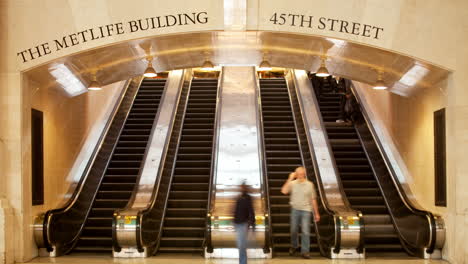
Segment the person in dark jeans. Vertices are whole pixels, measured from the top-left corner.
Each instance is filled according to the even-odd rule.
[[[351,90],[350,85],[351,85],[349,80],[343,79],[344,93],[341,97],[340,106],[340,110],[339,119],[335,121],[338,123],[344,123],[342,122],[350,123],[354,121],[355,117],[359,110],[359,105]]]
[[[237,234],[237,246],[239,250],[239,264],[247,264],[247,237],[249,226],[255,229],[255,215],[251,196],[249,194],[249,188],[244,181],[240,187],[241,194],[237,199],[235,207],[234,216],[234,221],[235,227]]]
[[[306,169],[303,167],[298,167],[295,171],[289,175],[288,179],[282,187],[281,192],[286,195],[290,195],[291,215],[290,222],[291,220],[291,247],[289,251],[290,256],[295,255],[299,248],[298,239],[298,231],[300,226],[302,230],[301,241],[301,254],[303,258],[310,259],[310,219],[313,211],[314,221],[317,222],[321,221],[317,201],[317,196],[314,184],[306,178]]]

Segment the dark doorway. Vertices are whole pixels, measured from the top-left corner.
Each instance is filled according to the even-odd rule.
[[[40,205],[44,204],[44,166],[43,143],[43,112],[32,108],[31,115],[31,149],[32,157],[31,155],[32,163],[32,205]]]
[[[435,178],[435,206],[447,206],[446,184],[446,127],[445,108],[434,112],[434,138]]]

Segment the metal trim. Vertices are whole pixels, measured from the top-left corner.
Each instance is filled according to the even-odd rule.
[[[206,250],[204,252],[212,253],[213,251],[212,241],[211,234],[211,218],[213,211],[213,207],[215,199],[216,189],[214,185],[216,184],[217,172],[218,153],[217,149],[219,145],[220,122],[222,107],[221,109],[222,101],[222,85],[224,78],[224,67],[221,67],[220,73],[218,77],[217,90],[215,116],[215,120],[213,132],[212,151],[211,162],[210,175],[209,190],[208,192],[209,194],[207,206],[206,227],[205,236],[204,240],[203,245]]]
[[[295,115],[296,113],[302,116],[303,113],[299,110],[294,108],[293,100],[294,100],[292,93],[293,92],[295,93],[294,87],[293,89],[294,84],[289,83],[294,81],[286,76],[292,74],[291,72],[287,71],[284,78],[287,87],[289,99],[293,115],[294,124],[297,137],[298,144],[300,151],[301,159],[304,166],[306,166],[303,151],[304,153],[303,147],[302,149],[301,139],[299,135],[298,126],[298,121]],[[314,227],[315,231],[320,252],[321,252],[322,256],[331,257],[331,252],[327,249],[325,249],[321,242],[320,233],[317,223],[314,223]],[[329,211],[329,210],[324,199],[324,195],[321,183],[317,182],[316,187],[319,192],[320,202],[323,208],[328,215],[333,215],[333,212]],[[314,165],[314,173],[316,176],[316,169]],[[314,159],[314,156],[310,153],[312,160]],[[320,180],[317,176],[315,180]],[[334,218],[334,223],[336,226],[336,222]],[[296,93],[296,100],[298,100],[297,95]],[[305,175],[308,177],[309,179],[309,175]],[[336,228],[334,233],[336,234]],[[335,236],[335,242],[337,241]]]
[[[169,191],[167,192],[165,200],[163,212],[161,217],[161,221],[158,234],[156,239],[153,245],[144,245],[143,239],[141,235],[142,229],[141,230],[143,218],[145,214],[153,209],[156,201],[157,195],[159,192],[160,187],[160,183],[162,179],[161,174],[158,178],[158,182],[156,186],[153,190],[151,202],[147,208],[138,212],[137,219],[136,234],[137,236],[136,241],[137,247],[139,252],[145,252],[148,254],[153,255],[158,250],[160,241],[162,227],[164,222],[165,212],[166,212],[167,202],[169,195]],[[190,76],[187,87],[187,92],[186,96],[188,97],[190,92],[192,77],[192,71],[188,70],[183,76],[183,80],[184,80],[181,84],[182,87],[179,98],[177,101],[177,106],[179,107],[182,96],[184,93],[183,89],[184,89],[186,77]],[[162,175],[167,159],[168,143],[165,143],[167,147],[161,160],[163,161],[160,165],[161,169],[160,172]],[[181,134],[180,133],[177,139],[177,144],[174,162],[171,169],[171,176],[169,186],[172,182],[172,177],[176,162],[175,163]],[[171,127],[170,137],[168,137],[170,143],[172,137],[174,126],[176,119],[175,117],[177,113],[175,113]],[[183,108],[182,121],[184,119],[188,101],[187,99]],[[183,127],[183,121],[182,122],[181,127]]]
[[[151,145],[155,139],[155,133],[158,125],[161,121],[160,118],[166,101],[173,98],[168,98],[168,88],[171,84],[171,81],[178,81],[179,83],[176,93],[173,108],[168,119],[168,128],[161,153],[161,154],[151,191],[152,198],[153,197],[154,189],[159,182],[161,175],[164,161],[172,131],[179,100],[182,93],[183,81],[186,70],[182,70],[180,77],[178,76],[172,80],[170,74],[166,81],[165,86],[160,101],[157,113],[154,120],[145,152],[144,157],[140,166],[139,174],[137,179],[137,183],[134,188],[130,199],[125,208],[116,210],[113,217],[113,232],[114,256],[117,256],[121,249],[137,245],[141,238],[136,225],[133,233],[133,229],[126,231],[125,226],[122,230],[115,222],[122,217],[133,217],[138,218],[139,211],[147,207],[151,202],[151,198],[149,199],[144,207],[140,204],[135,204],[136,198],[139,193],[145,192],[144,190],[140,190],[140,180],[144,171]],[[138,252],[143,253],[146,251],[142,248],[138,247]],[[145,255],[135,253],[131,256],[138,257]]]
[[[272,234],[271,217],[271,213],[269,193],[269,185],[267,177],[266,154],[265,146],[264,142],[263,119],[262,105],[260,87],[260,83],[257,71],[256,70],[253,72],[256,86],[255,90],[255,94],[257,101],[256,105],[257,115],[258,144],[258,150],[260,154],[259,164],[261,176],[262,196],[264,207],[267,211],[267,214],[265,216],[265,244],[264,253],[268,253],[272,252]]]
[[[301,91],[301,87],[305,89],[299,82],[298,75],[302,72],[303,75],[307,76],[306,72],[301,70],[289,69],[287,74],[290,74],[296,93],[298,103],[303,120],[308,145],[311,152],[312,161],[315,168],[317,181],[320,186],[319,190],[323,193],[324,206],[330,211],[341,221],[341,217],[351,217],[356,218],[359,223],[359,234],[356,239],[355,235],[355,230],[341,230],[341,224],[337,225],[340,229],[337,233],[341,236],[335,240],[339,243],[334,246],[334,250],[339,250],[343,241],[347,248],[356,248],[357,251],[360,251],[361,243],[361,236],[363,228],[361,215],[361,211],[353,210],[344,191],[330,143],[324,124],[322,116],[318,105],[318,101],[314,91],[313,85],[307,77],[307,82],[310,93],[309,99],[313,101],[309,106],[314,108],[316,115],[310,114],[310,111],[305,111],[304,97],[307,96]],[[334,174],[334,183],[327,181],[328,189],[338,190],[338,192],[331,193],[326,191],[323,187],[323,183],[320,162],[316,155],[317,149],[313,142],[313,135],[310,133],[312,129],[309,121],[313,121],[316,126],[313,130],[320,131],[326,143],[326,154],[332,165]],[[333,199],[334,203],[332,206],[329,202],[328,199]],[[330,188],[331,184],[335,188]]]

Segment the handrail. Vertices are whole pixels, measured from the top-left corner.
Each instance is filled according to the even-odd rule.
[[[216,192],[216,188],[214,186],[216,183],[218,154],[217,149],[219,145],[219,137],[221,113],[222,97],[222,85],[224,78],[223,68],[221,68],[220,73],[218,77],[217,92],[217,96],[215,114],[215,120],[213,133],[211,161],[210,175],[207,208],[206,228],[205,233],[205,237],[203,243],[204,248],[206,248],[206,252],[211,253],[213,252],[213,249],[211,237],[211,217],[213,214],[214,204]]]
[[[257,100],[256,106],[257,110],[257,130],[259,134],[258,137],[258,143],[260,154],[260,169],[261,177],[262,181],[261,186],[263,186],[262,190],[263,194],[263,203],[267,213],[265,216],[265,240],[264,253],[269,253],[271,249],[272,245],[272,236],[271,213],[269,193],[269,185],[267,177],[266,152],[265,145],[263,141],[264,137],[263,127],[264,127],[262,108],[261,96],[260,89],[260,85],[258,75],[256,71],[254,71],[254,77],[256,81],[256,87],[255,91]]]
[[[293,117],[298,140],[302,162],[307,171],[313,171],[317,181],[317,188],[319,192],[318,198],[320,199],[320,203],[318,203],[321,216],[321,222],[332,219],[332,221],[328,221],[328,225],[324,226],[330,229],[331,225],[333,230],[328,230],[332,235],[326,240],[327,236],[322,238],[322,233],[318,226],[318,222],[315,222],[314,227],[320,252],[322,256],[331,258],[332,242],[334,247],[339,249],[339,240],[340,234],[337,232],[340,230],[337,225],[339,220],[335,216],[333,212],[329,210],[324,198],[325,196],[324,191],[322,188],[322,184],[320,184],[316,169],[308,160],[314,160],[311,154],[311,150],[307,150],[308,146],[307,140],[305,137],[305,131],[303,121],[301,109],[297,109],[299,105],[298,99],[295,91],[291,84],[285,79],[287,86],[289,98],[293,114]],[[305,154],[311,157],[304,157]]]
[[[139,174],[137,175],[136,184],[132,192],[132,194],[124,209],[119,209],[116,211],[121,211],[128,210],[130,206],[132,206],[135,201],[138,191],[139,187],[138,183],[140,182],[146,163],[149,154],[152,146],[150,145],[156,135],[157,125],[159,123],[161,114],[164,103],[167,100],[166,96],[168,93],[168,87],[170,83],[169,78],[165,81],[165,86],[161,95],[159,106],[153,122],[149,136],[148,142],[139,168]],[[165,143],[169,142],[166,138]],[[172,115],[171,118],[172,120]]]
[[[143,77],[137,77],[126,82],[125,87],[122,91],[118,101],[115,105],[95,148],[79,182],[72,196],[62,208],[53,209],[36,218],[43,223],[35,222],[35,238],[39,248],[44,247],[49,251],[51,255],[56,256],[68,253],[74,246],[78,238],[81,233],[86,219],[91,209],[92,203],[96,197],[97,191],[107,167],[126,119],[127,118]],[[79,201],[80,198],[89,203],[86,210],[72,210]],[[92,189],[84,192],[85,187]],[[66,234],[67,238],[62,237]],[[36,229],[42,229],[42,232]]]
[[[138,212],[146,208],[151,202],[153,191],[157,186],[158,180],[161,174],[163,160],[168,149],[168,145],[176,115],[177,103],[181,93],[185,70],[171,71],[165,83],[164,91],[161,97],[157,113],[153,123],[148,142],[140,168],[139,174],[131,196],[125,208],[114,211],[112,228],[113,236],[113,253],[114,257],[127,257],[131,255],[132,257],[142,256],[134,250],[136,243],[136,223],[127,219],[136,219]],[[123,247],[124,251],[120,253]]]
[[[171,127],[169,142],[165,144],[165,148],[158,172],[160,174],[157,178],[158,180],[153,190],[150,203],[147,208],[139,211],[136,218],[136,246],[139,252],[143,252],[147,255],[152,255],[158,250],[166,211],[170,185],[171,185],[175,167],[178,148],[180,141],[181,131],[183,120],[185,115],[191,83],[191,77],[188,81],[184,77],[183,87],[177,102],[177,109]],[[187,72],[186,75],[191,75],[191,72]]]
[[[344,191],[328,136],[319,107],[319,104],[315,92],[315,88],[313,84],[309,79],[306,72],[291,69],[289,74],[293,75],[293,82],[297,97],[298,103],[306,133],[306,138],[311,155],[314,168],[316,172],[317,182],[323,194],[324,203],[327,209],[334,214],[337,219],[347,221],[350,217],[354,223],[358,222],[357,226],[342,229],[340,224],[339,235],[340,233],[339,242],[334,247],[334,253],[338,253],[341,248],[352,248],[356,249],[356,253],[363,253],[362,235],[364,227],[361,217],[361,212],[352,208]],[[357,234],[356,228],[360,232]],[[327,186],[326,190],[323,185]]]
[[[407,196],[397,177],[396,173],[389,160],[389,158],[383,147],[365,107],[360,103],[360,112],[355,123],[355,128],[366,155],[373,171],[380,189],[382,190],[383,197],[391,216],[395,228],[404,247],[410,254],[421,256],[432,253],[436,247],[441,248],[445,239],[438,238],[437,235],[445,236],[445,228],[443,225],[443,220],[439,217],[434,215],[430,212],[420,209],[413,205],[411,201]],[[420,228],[424,227],[423,223],[427,221],[428,225],[425,235],[418,232],[415,238],[410,238],[403,232],[406,230],[415,231],[414,225],[419,221],[420,222],[417,226]],[[362,102],[361,96],[356,90],[353,84],[351,90],[358,101]],[[395,194],[401,199],[390,200]],[[421,238],[425,238],[426,242],[420,240]],[[413,216],[419,216],[415,219]]]

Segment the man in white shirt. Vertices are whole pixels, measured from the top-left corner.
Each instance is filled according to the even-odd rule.
[[[282,187],[281,192],[286,195],[290,193],[291,217],[290,215],[291,231],[291,247],[289,251],[290,256],[294,254],[298,248],[298,233],[299,225],[301,225],[302,232],[301,241],[301,254],[303,258],[310,258],[310,223],[311,213],[313,209],[315,222],[321,221],[317,203],[317,195],[315,189],[314,184],[306,178],[306,171],[304,167],[298,167],[294,172],[290,174],[288,179]]]

